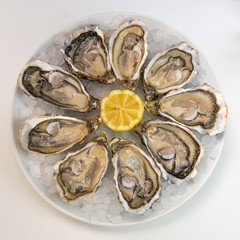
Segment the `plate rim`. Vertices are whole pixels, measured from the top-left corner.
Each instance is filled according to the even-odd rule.
[[[220,134],[222,135],[218,153],[210,170],[204,177],[200,184],[182,201],[169,210],[152,217],[149,217],[145,219],[139,220],[135,222],[124,223],[98,222],[92,221],[89,219],[83,218],[70,212],[57,204],[53,201],[40,190],[31,178],[27,170],[24,166],[21,160],[18,152],[18,148],[14,134],[14,118],[13,114],[15,99],[18,88],[18,82],[17,82],[14,89],[14,94],[12,95],[11,110],[10,116],[11,130],[11,140],[15,155],[18,163],[22,171],[30,184],[41,197],[46,200],[49,204],[63,213],[73,218],[81,221],[85,223],[98,226],[109,227],[123,227],[136,225],[146,223],[157,220],[166,215],[173,212],[173,211],[182,206],[194,196],[202,187],[207,181],[215,168],[218,161],[222,152],[223,147],[224,143],[224,133]],[[27,62],[41,49],[46,42],[50,41],[53,37],[61,32],[70,28],[80,22],[89,19],[103,16],[108,15],[112,15],[116,14],[125,16],[127,15],[140,18],[142,17],[162,24],[176,32],[180,35],[189,40],[190,43],[195,47],[196,47],[195,43],[190,39],[192,38],[186,37],[183,33],[167,23],[154,17],[148,16],[148,15],[131,12],[105,12],[101,13],[95,14],[83,17],[73,21],[71,23],[67,24],[56,31],[49,37],[34,51],[30,58]],[[198,48],[196,48],[201,54],[211,70],[216,80],[216,77],[211,67],[208,63],[207,59],[203,53],[203,51]],[[218,82],[215,83],[218,85]]]

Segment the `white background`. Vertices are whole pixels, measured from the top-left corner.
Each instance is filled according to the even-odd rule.
[[[48,0],[35,1],[31,0],[14,1],[10,0],[0,0],[0,104],[1,108],[0,143],[0,239],[37,239],[99,239],[170,239],[240,239],[239,221],[240,215],[240,140],[240,116],[239,111],[240,83],[240,1],[235,0],[203,0],[199,1],[181,0],[155,0],[120,0],[80,0],[76,1]],[[173,26],[188,37],[206,57],[216,76],[220,87],[223,91],[229,108],[229,117],[223,150],[217,166],[207,182],[187,203],[168,215],[152,222],[132,227],[111,228],[99,227],[83,223],[65,215],[54,208],[41,198],[28,182],[18,165],[12,144],[10,119],[11,115],[11,104],[18,74],[36,49],[57,31],[76,20],[89,15],[106,12],[117,12],[117,11],[139,13],[154,17]]]

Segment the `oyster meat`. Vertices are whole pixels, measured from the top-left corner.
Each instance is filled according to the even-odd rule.
[[[29,95],[29,94],[35,98],[39,98],[58,107],[83,112],[87,112],[100,106],[99,100],[93,97],[86,91],[85,87],[78,78],[60,68],[60,67],[51,65],[41,60],[33,60],[26,65],[23,70],[20,74],[18,79],[19,87],[24,90],[25,93]]]
[[[203,134],[215,135],[221,133],[225,130],[227,118],[228,110],[227,106],[224,99],[222,92],[218,91],[214,88],[208,84],[204,84],[195,88],[189,89],[182,89],[174,90],[170,92],[165,96],[157,100],[146,102],[145,105],[146,109],[153,115],[159,115],[167,118],[171,120],[182,124],[190,128],[198,131]]]
[[[89,196],[95,193],[101,183],[101,181],[104,176],[107,169],[108,163],[107,137],[105,131],[88,143],[82,148],[76,152],[68,153],[65,158],[54,165],[54,175],[63,200],[70,201],[81,198]]]
[[[199,65],[198,58],[199,60],[198,52],[187,43],[183,42],[173,46],[157,54],[149,63],[144,72],[144,88],[145,96],[147,100],[151,100],[156,99],[158,95],[165,93],[173,89],[179,88],[183,86],[191,81],[197,76],[198,72]]]
[[[39,153],[53,155],[51,154],[56,154],[68,149],[74,145],[83,142],[88,135],[92,132],[98,128],[101,123],[101,118],[99,116],[91,120],[85,120],[77,118],[59,115],[57,116],[49,115],[44,116],[39,116],[31,119],[24,122],[20,130],[19,139],[24,149],[30,151],[34,151]]]
[[[162,176],[166,179],[171,183],[178,184],[193,177],[197,174],[196,166],[200,161],[203,156],[204,152],[204,147],[192,132],[186,128],[176,123],[158,120],[153,121],[148,121],[139,125],[135,130],[139,135],[141,137],[142,141],[155,160],[162,173]]]
[[[109,60],[108,50],[105,44],[105,33],[96,26],[92,25],[91,26],[87,26],[79,31],[74,32],[66,41],[64,45],[61,50],[63,54],[65,60],[69,67],[71,72],[81,77],[85,77],[89,80],[95,80],[101,83],[112,83],[115,81]]]
[[[112,161],[114,168],[114,179],[115,181],[119,199],[123,206],[125,210],[131,213],[137,214],[141,214],[151,207],[154,202],[160,197],[161,193],[162,186],[160,180],[160,172],[152,158],[148,155],[136,145],[131,142],[131,141],[120,138],[115,138],[111,140],[110,145],[112,149],[113,154]]]
[[[109,44],[109,51],[110,61],[112,65],[113,70],[117,78],[124,87],[130,90],[134,90],[137,86],[140,75],[140,72],[143,65],[147,56],[147,47],[148,49],[147,38],[148,32],[147,28],[141,21],[137,20],[130,20],[124,24],[114,32],[110,39]]]

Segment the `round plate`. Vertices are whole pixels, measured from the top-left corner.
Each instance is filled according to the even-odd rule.
[[[47,113],[67,115],[84,118],[91,118],[100,113],[100,109],[87,113],[78,113],[71,111],[62,110],[40,100],[35,100],[26,95],[17,87],[15,92],[12,115],[12,126],[13,136],[19,163],[28,180],[40,195],[55,207],[66,214],[82,221],[97,225],[110,226],[119,226],[136,224],[149,221],[165,215],[180,206],[189,199],[197,192],[207,179],[213,170],[216,163],[219,157],[223,143],[223,134],[212,137],[195,133],[199,139],[205,146],[205,154],[198,166],[198,176],[177,186],[169,184],[163,180],[163,192],[161,198],[153,204],[152,209],[141,215],[132,215],[124,211],[118,201],[113,178],[113,168],[110,164],[101,186],[91,199],[83,200],[79,200],[72,203],[64,202],[60,197],[56,190],[56,185],[52,175],[52,166],[59,160],[63,159],[64,154],[49,156],[24,151],[18,139],[19,131],[23,122],[27,119]],[[156,53],[174,44],[186,41],[195,47],[186,37],[171,27],[155,19],[141,15],[125,13],[108,13],[82,19],[67,27],[52,37],[40,47],[32,57],[32,59],[42,59],[53,65],[57,65],[68,71],[69,71],[64,61],[60,50],[64,43],[64,40],[73,32],[87,25],[94,24],[98,25],[106,34],[106,39],[107,43],[113,31],[124,22],[131,19],[138,19],[147,25],[149,32],[148,40],[149,44],[149,53],[145,65],[147,64]],[[187,87],[195,86],[206,82],[217,88],[217,82],[208,64],[200,52],[199,57],[200,68],[198,76],[193,82],[187,85]],[[82,80],[89,92],[94,96],[101,99],[114,89],[123,89],[117,81],[113,84],[109,85],[103,85],[85,80]],[[102,123],[99,129],[88,137],[85,142],[89,141],[98,134],[103,131],[107,132],[109,142],[112,137],[118,136],[129,139],[138,144],[142,149],[147,150],[141,143],[139,137],[133,131],[125,132],[115,132],[109,129]],[[135,92],[144,100],[141,82]],[[150,115],[145,111],[143,121],[157,118]],[[83,145],[74,147],[77,149]]]

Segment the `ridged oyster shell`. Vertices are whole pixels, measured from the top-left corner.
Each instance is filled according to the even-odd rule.
[[[138,83],[140,77],[141,69],[144,63],[148,53],[148,45],[147,40],[148,32],[147,28],[141,21],[137,20],[130,20],[119,27],[112,35],[109,41],[109,51],[110,61],[115,75],[124,88],[131,90],[134,90]]]
[[[105,34],[99,27],[94,25],[89,25],[91,26],[86,26],[82,29],[73,33],[65,42],[61,50],[63,54],[64,58],[72,73],[77,75],[80,77],[84,77],[90,80],[94,80],[106,84],[112,83],[115,81],[109,60],[108,51],[105,42]]]
[[[155,160],[156,163],[161,170],[162,176],[170,182],[170,183],[179,184],[184,181],[194,177],[197,173],[197,165],[203,157],[204,151],[204,147],[192,132],[186,128],[176,123],[158,120],[153,121],[148,121],[139,125],[135,130],[139,135],[143,143],[147,148],[150,153]]]
[[[216,135],[221,133],[225,130],[227,121],[228,109],[226,103],[224,99],[223,93],[217,90],[211,86],[205,83],[201,86],[198,86],[194,88],[174,90],[170,92],[165,96],[155,101],[145,102],[145,107],[151,114],[165,117],[171,120],[179,123],[191,129],[196,130],[202,134],[208,134],[211,136]]]
[[[78,143],[82,143],[89,134],[98,128],[101,123],[101,118],[98,116],[91,120],[86,120],[67,116],[59,115],[46,115],[44,116],[38,116],[31,119],[25,121],[22,126],[20,130],[19,139],[22,146],[24,150],[30,151],[34,151],[39,153],[51,155],[60,153],[70,148],[74,145]]]
[[[119,199],[123,206],[125,210],[131,213],[137,214],[141,214],[151,207],[154,202],[160,197],[161,193],[162,186],[160,180],[160,172],[155,163],[150,156],[145,153],[142,149],[132,142],[128,140],[120,138],[113,138],[110,143],[110,145],[113,154],[112,161],[114,168],[114,178]]]
[[[148,100],[152,100],[157,98],[157,96],[165,93],[173,89],[180,88],[191,81],[197,76],[199,67],[199,58],[197,50],[195,49],[186,42],[181,42],[181,43],[174,45],[167,49],[155,55],[155,57],[151,60],[147,66],[144,71],[143,83],[144,87],[145,97]]]
[[[80,80],[68,72],[63,70],[61,67],[57,66],[51,65],[41,60],[32,60],[26,65],[20,74],[18,80],[18,84],[21,89],[27,94],[35,98],[39,98],[58,107],[83,112],[87,112],[100,106],[99,100],[90,95],[87,91],[85,87]]]
[[[84,147],[79,150],[75,152],[68,153],[65,158],[54,165],[54,174],[59,192],[63,200],[68,201],[72,201],[76,199],[84,198],[89,197],[96,192],[101,183],[102,179],[104,176],[108,166],[107,134],[104,132],[85,145]]]

